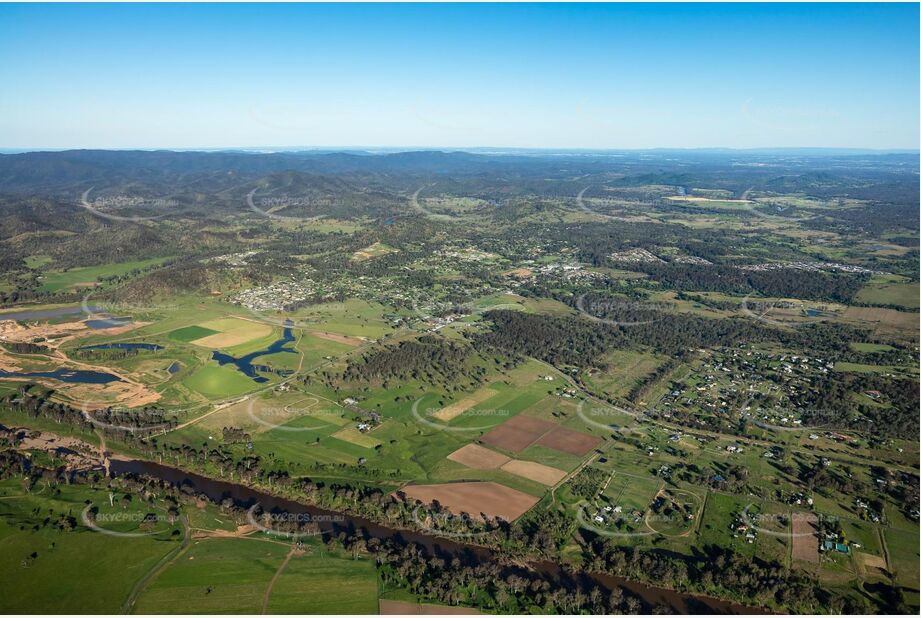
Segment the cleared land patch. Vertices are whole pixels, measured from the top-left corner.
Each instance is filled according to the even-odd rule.
[[[793,560],[801,560],[817,564],[819,563],[817,528],[818,519],[814,514],[801,512],[794,512],[791,517],[792,521],[793,542],[792,553]]]
[[[447,422],[453,419],[472,407],[488,399],[497,393],[496,391],[487,388],[479,390],[475,393],[437,411],[432,416],[442,421]]]
[[[407,485],[400,490],[411,500],[417,500],[430,505],[434,500],[455,514],[467,513],[474,518],[483,520],[484,516],[492,518],[498,517],[508,521],[513,521],[537,503],[538,498],[493,482],[461,482],[433,485]]]
[[[555,424],[551,422],[527,416],[519,415],[510,419],[482,436],[481,441],[488,444],[510,451],[517,452],[522,450],[533,443],[550,430],[554,428]]]
[[[538,439],[537,444],[575,455],[583,456],[589,452],[600,442],[600,438],[563,427],[555,427]]]
[[[510,461],[509,457],[475,444],[467,444],[448,455],[447,458],[470,468],[479,469],[496,469],[501,467]]]
[[[842,316],[845,321],[858,323],[862,326],[875,325],[878,330],[891,332],[906,331],[916,334],[919,326],[919,314],[875,307],[847,307]]]
[[[887,567],[885,559],[882,557],[867,553],[858,552],[854,555],[863,563],[864,568],[869,569],[874,568],[884,572]]]
[[[562,470],[534,462],[519,460],[511,460],[501,466],[502,470],[537,482],[546,486],[553,486],[566,476],[566,472]]]
[[[398,250],[382,243],[377,242],[363,249],[357,251],[352,255],[354,261],[362,261],[396,252]]]
[[[527,268],[518,268],[502,273],[514,277],[525,279],[529,278],[533,275],[533,271]]]

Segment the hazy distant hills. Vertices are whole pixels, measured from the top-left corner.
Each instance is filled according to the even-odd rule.
[[[917,203],[916,177],[919,161],[916,153],[875,153],[800,150],[788,151],[723,151],[719,150],[543,153],[530,151],[488,152],[415,151],[382,153],[344,152],[142,151],[73,150],[0,155],[0,195],[7,206],[27,197],[42,197],[68,207],[79,205],[81,194],[91,189],[94,200],[125,196],[147,199],[169,199],[185,210],[246,209],[246,196],[256,189],[255,198],[292,216],[376,216],[406,207],[408,196],[421,187],[427,192],[465,195],[498,202],[514,196],[572,197],[587,185],[632,186],[708,186],[740,193],[748,189],[806,193],[822,196],[869,196],[900,204]]]
[[[46,191],[83,186],[115,186],[131,182],[158,184],[169,182],[175,188],[192,188],[215,191],[268,175],[283,172],[307,172],[317,174],[473,174],[515,169],[532,171],[536,168],[560,167],[556,162],[525,157],[486,156],[467,153],[415,152],[374,155],[343,153],[267,153],[74,150],[0,155],[0,190],[7,193],[33,191],[39,188]]]

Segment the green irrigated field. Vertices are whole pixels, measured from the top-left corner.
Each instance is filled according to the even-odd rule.
[[[231,366],[218,366],[214,364],[208,364],[195,371],[192,375],[186,378],[183,383],[191,389],[208,397],[217,398],[224,398],[239,395],[256,389],[260,385]]]
[[[294,346],[303,356],[303,369],[308,370],[313,369],[322,364],[329,362],[328,358],[336,358],[344,355],[355,349],[355,346],[350,345],[315,336],[308,333],[303,333]]]
[[[213,335],[219,332],[208,328],[200,326],[194,325],[177,329],[169,333],[168,336],[171,340],[187,343],[208,336]]]

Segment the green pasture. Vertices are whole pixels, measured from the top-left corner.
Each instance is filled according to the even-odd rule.
[[[0,481],[0,611],[7,613],[119,613],[135,583],[155,566],[157,562],[179,546],[178,537],[165,532],[151,536],[125,537],[104,534],[90,530],[80,523],[80,514],[87,499],[98,505],[108,504],[108,493],[83,486],[48,486],[40,483],[27,495],[17,480]],[[62,532],[53,523],[66,514],[77,519],[77,528]],[[122,522],[123,531],[138,530],[131,523]],[[36,510],[43,515],[39,519],[35,514]],[[42,523],[47,516],[51,523]]]

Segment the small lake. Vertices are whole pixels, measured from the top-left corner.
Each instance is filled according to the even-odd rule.
[[[259,357],[282,352],[287,353],[297,353],[294,349],[286,346],[295,340],[291,327],[292,321],[286,320],[282,338],[276,341],[263,350],[253,352],[238,358],[219,351],[212,351],[212,359],[217,361],[219,365],[231,364],[245,375],[258,383],[266,383],[268,379],[258,374],[259,371],[266,372],[274,371],[283,375],[290,372],[275,370],[269,366],[253,364],[253,360]]]
[[[121,379],[113,375],[107,373],[89,370],[75,370],[62,368],[51,371],[46,371],[24,372],[20,371],[14,372],[0,370],[0,378],[22,378],[37,377],[50,378],[67,383],[94,384],[105,384],[113,382],[121,381]]]
[[[0,320],[10,320],[23,321],[53,319],[83,313],[83,309],[80,305],[79,306],[63,307],[53,309],[37,310],[28,310],[6,313],[0,313]],[[102,310],[97,307],[89,307],[90,312],[95,313]]]
[[[114,343],[100,344],[80,347],[79,350],[92,350],[99,349],[103,350],[108,349],[135,350],[138,349],[152,351],[165,349],[161,346],[156,344],[146,343],[123,342],[121,343]]]
[[[87,320],[85,323],[90,329],[104,329],[124,326],[132,322],[131,318],[125,317],[122,318],[116,317],[110,318],[99,318]]]

